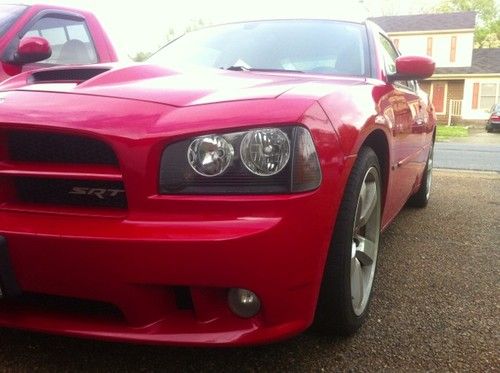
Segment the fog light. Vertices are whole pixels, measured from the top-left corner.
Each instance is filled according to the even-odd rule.
[[[230,288],[228,295],[228,303],[230,308],[234,313],[240,317],[245,318],[250,318],[254,316],[259,312],[261,304],[259,299],[256,294],[249,290],[237,288]]]

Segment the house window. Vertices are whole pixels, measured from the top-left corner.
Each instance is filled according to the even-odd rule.
[[[432,37],[428,37],[427,40],[427,54],[428,56],[432,56],[433,42],[433,41]]]
[[[452,36],[451,39],[450,60],[450,62],[456,62],[456,50],[457,38],[456,36]]]
[[[480,83],[479,96],[479,109],[485,110],[489,110],[493,105],[499,102],[500,97],[499,91],[500,87],[500,83]]]

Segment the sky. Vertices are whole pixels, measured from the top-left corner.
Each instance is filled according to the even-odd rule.
[[[85,0],[18,0],[22,3],[27,4],[40,3],[62,5],[92,11],[99,19],[110,36],[121,57],[132,56],[141,51],[145,52],[154,51],[166,42],[169,29],[174,29],[177,34],[182,34],[186,26],[200,19],[209,24],[215,24],[233,21],[272,18],[324,18],[362,20],[369,16],[410,14],[436,5],[440,0],[299,0],[249,0],[245,1],[227,0],[144,0],[139,1]],[[16,0],[0,0],[0,3],[16,3]]]

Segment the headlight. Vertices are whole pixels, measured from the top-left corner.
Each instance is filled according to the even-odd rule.
[[[161,194],[263,194],[301,192],[317,189],[321,182],[321,170],[313,141],[308,130],[298,125],[278,128],[261,128],[238,132],[212,134],[184,140],[168,145],[162,155],[160,170],[159,190]]]
[[[211,177],[219,175],[223,173],[231,163],[234,153],[233,146],[225,140],[222,136],[214,135],[197,138],[192,141],[188,149],[187,155],[188,161],[193,170],[202,176]]]
[[[248,132],[243,139],[241,144],[240,151],[241,159],[245,167],[254,174],[261,176],[271,176],[277,174],[287,165],[290,155],[290,142],[287,136],[280,129],[260,129]]]

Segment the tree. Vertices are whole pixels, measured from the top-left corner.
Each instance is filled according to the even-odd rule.
[[[195,31],[208,25],[210,25],[210,22],[207,22],[202,19],[193,19],[189,21],[189,22],[182,32],[178,33],[174,28],[169,28],[163,43],[156,49],[160,49],[164,45],[174,40],[183,34]],[[138,52],[133,56],[129,56],[133,61],[138,62],[142,62],[149,58],[154,52]]]
[[[432,10],[435,12],[449,12],[472,11],[476,11],[478,14],[478,25],[476,26],[475,37],[475,47],[482,48],[494,47],[498,44],[494,41],[500,39],[500,15],[495,0],[442,0],[440,4]]]
[[[442,0],[440,4],[436,7],[436,11],[441,12],[450,12],[471,11],[475,11],[478,13],[480,22],[487,24],[496,21],[498,18],[498,11],[495,0]]]
[[[493,33],[489,33],[480,44],[476,43],[474,48],[500,48],[500,40],[497,35],[498,34]]]
[[[192,19],[189,24],[185,29],[185,33],[189,33],[190,32],[195,31],[202,28],[206,26],[206,24],[204,20],[202,19]]]
[[[168,43],[172,41],[179,36],[176,33],[174,28],[169,28],[168,32],[166,36],[165,42]]]
[[[133,61],[138,62],[142,62],[144,61],[152,55],[152,53],[150,52],[138,52],[138,53],[131,57]]]

